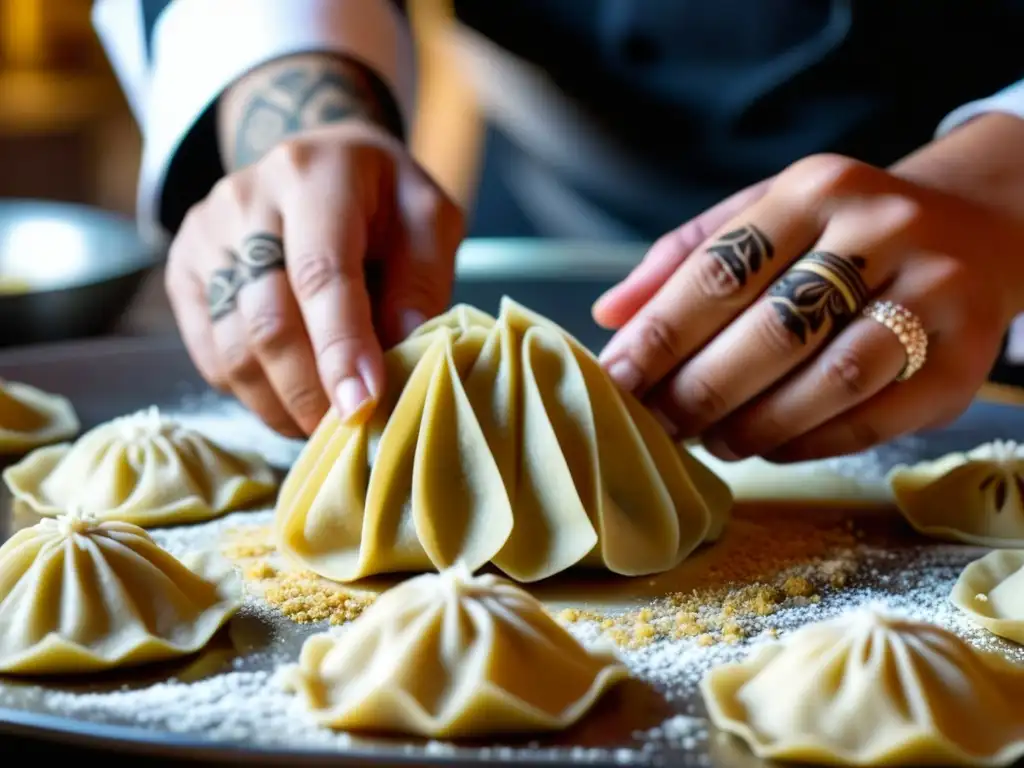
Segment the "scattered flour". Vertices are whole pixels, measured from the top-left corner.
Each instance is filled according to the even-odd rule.
[[[657,725],[628,734],[617,744],[566,746],[541,740],[525,745],[460,747],[444,742],[367,742],[318,727],[294,696],[286,693],[275,670],[294,661],[304,636],[327,627],[327,623],[299,626],[250,593],[238,619],[265,627],[267,639],[242,655],[227,658],[219,668],[193,678],[182,675],[146,686],[140,684],[58,688],[24,683],[0,683],[0,707],[24,709],[106,724],[132,725],[150,732],[165,732],[241,746],[292,750],[377,750],[382,758],[400,753],[441,758],[463,755],[479,760],[514,761],[528,755],[532,762],[569,763],[710,765],[716,747],[698,691],[699,680],[713,666],[742,659],[753,647],[800,627],[869,604],[882,604],[951,629],[977,647],[999,651],[1024,663],[1024,652],[975,626],[947,600],[962,567],[979,555],[975,549],[919,541],[893,549],[863,544],[858,547],[855,572],[840,585],[822,590],[817,601],[786,600],[769,617],[748,613],[735,618],[742,631],[735,642],[702,643],[700,636],[660,637],[642,646],[618,649],[635,677],[655,687],[674,710]],[[275,466],[286,467],[293,461],[301,445],[275,435],[240,406],[213,396],[188,400],[165,412],[228,447],[260,451]],[[219,544],[230,529],[265,527],[272,521],[272,509],[236,513],[200,525],[152,530],[155,539],[175,555]],[[911,438],[864,455],[821,462],[836,472],[861,480],[882,478],[890,466],[914,455],[920,446]],[[583,619],[569,623],[566,628],[586,646],[603,641],[599,622]]]
[[[286,438],[273,431],[237,401],[224,398],[211,390],[199,395],[191,394],[186,396],[175,406],[160,409],[164,415],[203,434],[229,450],[254,451],[261,454],[268,463],[279,469],[286,469],[294,462],[302,448],[303,442]]]

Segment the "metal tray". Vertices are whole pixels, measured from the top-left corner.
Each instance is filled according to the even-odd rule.
[[[301,745],[284,748],[258,748],[243,741],[213,741],[200,734],[174,735],[124,723],[114,724],[56,716],[42,708],[0,709],[0,750],[24,749],[27,755],[64,755],[64,745],[75,745],[77,758],[84,747],[102,749],[108,765],[114,754],[144,756],[150,764],[163,765],[162,760],[260,764],[383,764],[482,765],[511,762],[533,765],[562,765],[576,761],[589,765],[622,765],[626,758],[608,750],[630,745],[632,731],[657,726],[671,710],[700,714],[701,702],[677,701],[669,705],[641,683],[613,693],[579,728],[535,744],[509,744],[509,748],[482,756],[478,749],[433,754],[423,743],[360,739],[343,752],[302,749]],[[207,392],[177,338],[143,339],[94,341],[0,354],[0,375],[64,394],[72,399],[85,429],[119,415],[154,404],[167,408]],[[598,280],[581,280],[568,275],[548,285],[504,283],[477,289],[468,274],[455,296],[493,311],[499,294],[509,292],[520,301],[562,322],[594,349],[602,343],[605,333],[586,327],[589,303],[615,278],[609,274]],[[926,435],[922,457],[970,447],[987,439],[1024,435],[1024,408],[979,402],[955,425]],[[679,765],[760,765],[741,748],[723,740],[712,740],[700,746],[666,743],[644,756],[647,763]],[[296,626],[278,639],[278,647],[293,655],[310,629]],[[168,667],[146,672],[146,679],[128,679],[129,685],[142,685],[180,673],[180,668]],[[4,503],[0,539],[6,537],[11,521],[10,510]],[[571,745],[602,747],[596,752],[572,751]],[[111,687],[126,684],[123,677],[95,685]],[[576,316],[578,323],[564,322]]]

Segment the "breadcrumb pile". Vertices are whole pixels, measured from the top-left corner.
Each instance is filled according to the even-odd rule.
[[[859,537],[849,520],[837,525],[834,519],[818,519],[806,512],[791,515],[774,513],[768,521],[752,515],[736,520],[728,535],[720,542],[691,556],[680,568],[684,582],[688,571],[694,574],[695,585],[686,590],[672,591],[640,607],[616,613],[568,607],[555,616],[565,625],[583,621],[595,623],[618,647],[639,649],[660,640],[692,638],[701,646],[738,642],[754,634],[778,635],[768,618],[781,609],[818,603],[826,590],[842,590],[860,566],[856,551]]]
[[[340,625],[356,619],[375,599],[375,594],[352,589],[322,578],[309,571],[291,571],[277,567],[273,562],[276,551],[270,526],[226,531],[227,542],[221,550],[225,556],[240,566],[244,579],[253,586],[268,604],[296,623],[303,624],[327,621],[332,625]]]
[[[860,567],[856,549],[863,535],[855,530],[851,519],[803,511],[772,510],[769,516],[755,510],[739,510],[722,540],[695,552],[675,570],[652,581],[636,578],[637,592],[625,599],[636,607],[619,608],[569,606],[555,614],[564,625],[590,621],[620,647],[637,650],[658,641],[691,638],[703,646],[737,642],[757,634],[777,634],[770,617],[781,609],[819,603],[827,590],[842,590]],[[270,525],[226,530],[222,553],[240,566],[247,583],[271,605],[297,624],[325,621],[338,626],[357,618],[374,600],[377,595],[324,579],[311,572],[287,570],[279,561]],[[594,598],[604,603],[597,589]],[[614,592],[622,593],[620,582]]]

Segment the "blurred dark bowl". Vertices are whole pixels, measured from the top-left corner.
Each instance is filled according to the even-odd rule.
[[[130,218],[87,206],[40,200],[0,199],[0,345],[5,347],[87,337],[107,332],[116,325],[151,269],[163,259],[163,249],[147,245],[139,236],[135,222]]]

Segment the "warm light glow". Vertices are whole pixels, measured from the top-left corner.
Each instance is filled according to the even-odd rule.
[[[3,37],[3,45],[4,57],[9,66],[19,68],[34,68],[42,63],[44,51],[44,17],[43,0],[2,0],[0,19],[0,33]]]
[[[88,244],[83,234],[75,225],[59,219],[40,216],[11,224],[0,232],[0,275],[6,281],[14,280],[23,281],[37,289],[66,283],[69,277],[82,274],[88,267],[89,253]]]

